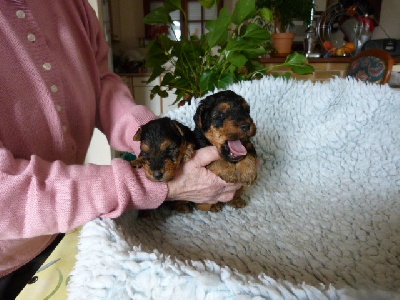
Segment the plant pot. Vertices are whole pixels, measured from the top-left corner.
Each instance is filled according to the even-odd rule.
[[[277,53],[276,52],[275,56],[286,56],[290,54],[295,34],[293,33],[275,33],[273,34],[272,35],[272,39],[273,45]],[[274,56],[274,54],[271,55]]]

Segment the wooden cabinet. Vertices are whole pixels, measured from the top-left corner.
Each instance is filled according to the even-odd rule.
[[[309,58],[308,60],[310,65],[314,67],[315,71],[313,74],[307,75],[303,75],[293,74],[289,68],[280,68],[272,72],[273,73],[283,74],[286,72],[292,73],[292,77],[300,80],[323,81],[329,80],[335,77],[345,77],[352,58],[350,57],[334,57],[332,58]],[[284,63],[285,58],[263,58],[259,61],[266,67]],[[395,63],[400,65],[400,57],[395,57]],[[396,66],[395,64],[393,71],[395,70]]]
[[[172,104],[175,100],[175,95],[171,94],[168,98],[162,98],[158,95],[151,99],[151,91],[153,87],[161,82],[161,76],[152,82],[148,83],[147,82],[149,78],[149,74],[120,74],[120,76],[124,82],[129,88],[135,100],[138,104],[144,105],[153,111],[155,115],[159,116],[164,113],[173,108],[177,108],[177,104]]]
[[[317,59],[310,58],[309,63],[314,67],[315,71],[313,74],[307,75],[303,75],[293,74],[289,68],[280,68],[276,70],[272,71],[272,73],[284,74],[284,73],[288,72],[292,73],[292,77],[300,80],[325,81],[335,77],[345,77],[346,72],[350,62],[350,58],[315,58]],[[264,58],[260,60],[264,66],[268,67],[283,63],[285,58]]]

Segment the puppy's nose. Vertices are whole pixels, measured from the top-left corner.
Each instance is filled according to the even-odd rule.
[[[248,132],[250,129],[250,123],[244,123],[240,125],[241,130],[245,132]]]
[[[161,180],[163,177],[163,173],[158,171],[159,172],[154,172],[153,177],[157,180]]]

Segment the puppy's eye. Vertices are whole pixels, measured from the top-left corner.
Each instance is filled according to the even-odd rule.
[[[218,120],[222,120],[225,119],[225,114],[221,112],[217,113],[216,117]]]
[[[176,149],[174,148],[169,148],[166,150],[166,154],[170,156],[173,156],[175,153]]]
[[[145,159],[148,159],[149,158],[149,154],[145,152],[141,152],[140,154],[140,158],[141,157]]]

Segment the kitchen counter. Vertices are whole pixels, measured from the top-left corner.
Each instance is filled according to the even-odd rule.
[[[290,69],[286,67],[282,67],[278,69],[272,71],[272,73],[276,73],[281,75],[287,72],[292,73],[292,77],[300,80],[325,81],[335,77],[345,77],[346,72],[351,61],[352,57],[348,56],[349,57],[342,57],[320,58],[309,58],[308,60],[310,65],[314,67],[315,71],[313,74],[303,75],[293,74]],[[281,64],[285,61],[286,57],[272,57],[268,58],[261,58],[260,60],[262,64],[266,67],[273,67],[274,65]],[[395,64],[400,64],[400,55],[395,58]]]
[[[350,63],[352,57],[348,56],[344,57],[338,57],[322,58],[324,57],[318,58],[309,58],[308,60],[310,64],[317,63]],[[269,58],[262,58],[259,60],[263,63],[282,63],[285,61],[286,57],[271,57]],[[396,64],[400,64],[400,56],[397,56],[393,58],[395,58],[395,62]]]

